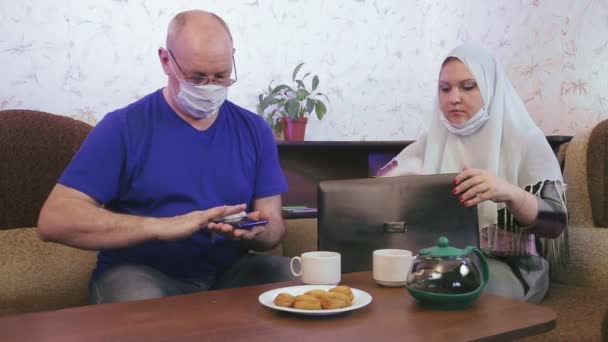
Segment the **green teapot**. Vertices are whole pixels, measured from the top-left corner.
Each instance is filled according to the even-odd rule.
[[[479,248],[468,246],[464,250],[449,246],[448,238],[440,237],[437,246],[422,249],[412,262],[406,285],[409,293],[420,303],[425,306],[442,309],[456,309],[466,307],[481,294],[488,282],[489,272],[487,260]],[[471,256],[477,255],[481,269]]]

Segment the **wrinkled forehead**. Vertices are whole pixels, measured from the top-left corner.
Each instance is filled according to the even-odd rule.
[[[466,66],[477,82],[482,97],[485,103],[489,103],[494,94],[497,74],[496,69],[496,62],[493,56],[483,49],[473,45],[469,45],[465,44],[458,47],[450,52],[446,60],[451,57],[459,60]]]

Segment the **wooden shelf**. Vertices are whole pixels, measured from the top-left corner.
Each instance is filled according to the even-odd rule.
[[[317,187],[319,182],[325,180],[341,179],[364,178],[374,175],[377,170],[396,155],[414,141],[314,141],[292,142],[278,141],[279,158],[289,186],[289,191],[283,195],[283,206],[305,206],[317,208]],[[572,136],[557,135],[546,137],[554,152],[557,152],[560,145],[571,140]]]

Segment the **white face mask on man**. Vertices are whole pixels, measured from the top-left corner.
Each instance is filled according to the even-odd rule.
[[[216,114],[221,106],[226,101],[228,88],[229,87],[215,84],[196,85],[190,84],[184,79],[178,77],[172,62],[171,69],[176,78],[180,81],[180,90],[176,95],[174,89],[170,87],[172,92],[175,97],[178,104],[186,114],[196,119],[206,119]]]
[[[482,106],[478,113],[465,122],[461,124],[456,124],[452,123],[447,119],[443,113],[440,113],[440,120],[448,130],[452,133],[463,136],[467,136],[475,133],[478,129],[482,127],[484,123],[488,120],[489,114],[485,107],[486,106]]]
[[[225,102],[227,95],[228,87],[220,85],[211,84],[194,86],[182,79],[180,82],[180,90],[176,96],[176,100],[180,107],[189,115],[197,119],[206,119],[216,114],[221,106]]]

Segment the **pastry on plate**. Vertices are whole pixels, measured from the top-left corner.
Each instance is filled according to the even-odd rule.
[[[282,307],[292,307],[295,301],[295,296],[292,295],[287,293],[279,293],[275,299],[274,300],[274,304],[275,304]]]
[[[340,285],[329,290],[329,292],[343,293],[343,294],[347,295],[350,301],[352,301],[354,297],[354,296],[350,287],[344,285]]]
[[[295,301],[293,306],[295,309],[314,310],[318,310],[322,309],[321,301],[314,297],[315,296],[310,295],[302,294],[304,295],[299,295],[295,297]]]

